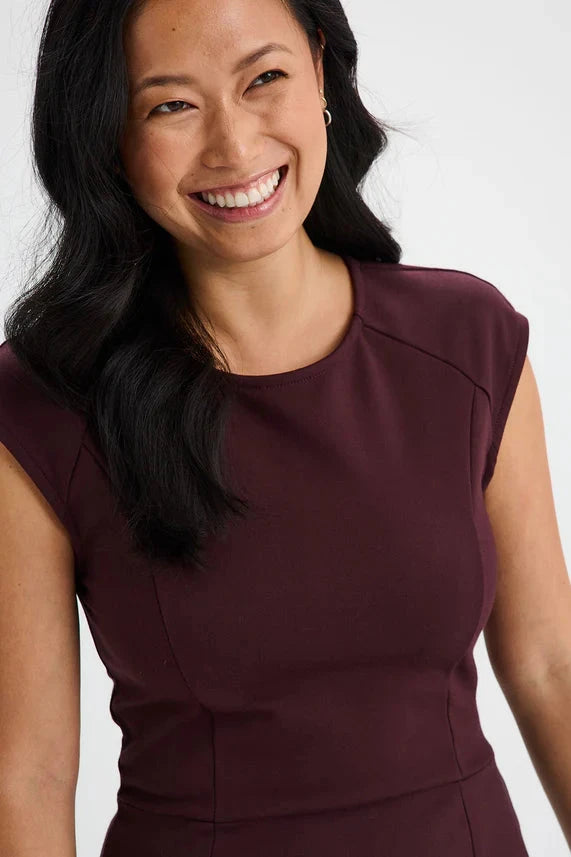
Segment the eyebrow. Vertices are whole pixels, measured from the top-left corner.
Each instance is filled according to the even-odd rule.
[[[191,76],[182,74],[175,74],[147,76],[141,80],[133,90],[133,96],[137,95],[144,90],[156,87],[161,87],[172,84],[184,85],[189,84],[195,84],[196,80]],[[236,65],[233,70],[233,75],[249,67],[269,53],[277,51],[284,51],[293,55],[293,51],[284,44],[276,43],[268,43],[242,58]]]

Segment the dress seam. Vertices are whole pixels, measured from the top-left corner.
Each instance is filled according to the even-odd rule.
[[[386,331],[380,329],[373,324],[362,319],[363,326],[384,337],[390,339],[438,361],[443,364],[448,366],[455,370],[469,381],[473,385],[480,388],[490,402],[491,397],[489,390],[477,381],[469,374],[455,363],[416,344]]]
[[[214,822],[212,818],[199,818],[178,813],[165,813],[144,807],[140,807],[121,797],[117,797],[117,803],[124,805],[142,812],[148,812],[155,815],[178,818],[191,822],[197,822],[216,825],[221,827],[226,824],[262,822],[273,819],[293,819],[306,816],[313,816],[342,811],[358,810],[390,801],[408,797],[435,789],[450,786],[459,786],[463,782],[479,774],[495,761],[493,754],[485,763],[476,770],[458,779],[446,781],[425,787],[395,794],[353,805],[348,805],[341,807],[334,807],[316,810],[311,810],[278,815],[272,814],[255,817],[241,817]]]
[[[167,644],[174,662],[184,686],[188,691],[193,699],[199,702],[194,694],[188,682],[174,649],[170,636],[158,592],[158,586],[155,572],[151,573],[156,603]],[[186,816],[181,816],[190,820],[205,821],[213,825],[213,839],[211,845],[210,857],[212,857],[215,843],[216,805],[216,772],[215,739],[214,735],[215,729],[215,720],[213,712],[202,706],[209,716],[211,723],[211,738],[212,794],[213,814],[211,819],[193,819]],[[141,809],[135,805],[122,800],[122,802],[137,809]],[[149,811],[144,809],[141,811]]]
[[[472,473],[473,451],[472,447],[473,439],[473,427],[476,385],[474,384],[472,390],[468,432],[468,463],[467,470],[468,490],[470,502],[470,516],[473,523],[474,513],[472,488],[473,484]],[[480,608],[476,628],[462,657],[465,657],[466,653],[474,643],[474,634],[478,634],[485,602],[485,591],[484,568],[479,536],[474,525],[474,534],[476,539],[479,561],[481,587],[480,598]],[[450,715],[450,707],[451,695],[450,688],[451,678],[459,660],[451,670],[448,676],[447,687],[446,714],[454,757],[458,769],[462,774],[462,767],[458,755],[453,727]],[[468,830],[473,857],[476,857],[473,833],[467,806],[459,779],[458,784],[463,809]]]

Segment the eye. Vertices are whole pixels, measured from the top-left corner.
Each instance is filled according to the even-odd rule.
[[[270,80],[265,82],[263,85],[268,84],[273,82],[280,77],[288,78],[286,77],[290,76],[280,70],[271,70],[263,73],[255,80],[259,80],[268,75],[277,75],[278,77]]]
[[[249,88],[259,88],[259,85],[255,85],[256,80],[261,80],[267,75],[275,75],[277,76],[265,81],[261,84],[264,86],[273,82],[281,77],[288,78],[288,74],[278,69],[267,71],[258,76]],[[180,112],[184,112],[181,110],[162,110],[159,108],[168,107],[172,105],[182,105],[187,104],[187,102],[176,100],[178,101],[171,101],[160,104],[151,111],[150,115],[162,113],[163,114],[171,114]]]
[[[160,108],[165,107],[172,105],[176,105],[187,104],[183,101],[170,101],[159,105],[151,111],[150,115],[161,113],[165,114],[171,113],[169,114],[175,113],[182,112],[178,110],[173,111],[169,110],[165,111],[160,110]]]

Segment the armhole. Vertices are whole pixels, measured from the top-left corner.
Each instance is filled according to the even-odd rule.
[[[527,353],[529,340],[529,323],[527,317],[516,311],[516,320],[518,328],[517,340],[505,389],[501,399],[499,407],[495,410],[495,417],[492,408],[492,418],[491,441],[487,457],[483,483],[484,489],[492,478],[500,446],[508,416],[513,402]]]
[[[80,560],[80,542],[78,530],[69,510],[66,497],[62,497],[60,493],[54,486],[42,467],[28,449],[23,446],[11,430],[0,420],[0,440],[20,464],[48,502],[67,531],[74,551],[76,570]]]

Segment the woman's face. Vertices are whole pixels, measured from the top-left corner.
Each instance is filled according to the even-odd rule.
[[[176,240],[187,257],[208,259],[212,254],[224,261],[244,261],[265,256],[284,246],[298,232],[312,207],[324,173],[327,150],[327,135],[319,89],[323,89],[322,51],[314,61],[305,32],[280,0],[148,0],[138,15],[127,22],[124,39],[130,89],[129,117],[119,148],[126,178],[139,205]],[[188,195],[196,192],[246,183],[249,179],[285,166],[289,169],[277,204],[267,215],[230,223],[213,216]],[[284,45],[238,70],[240,61],[269,43]],[[139,88],[147,77],[182,75],[190,80]]]

